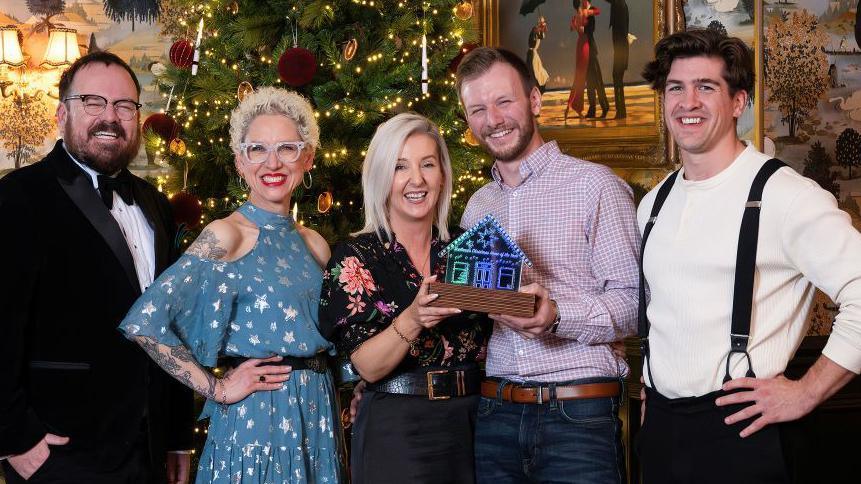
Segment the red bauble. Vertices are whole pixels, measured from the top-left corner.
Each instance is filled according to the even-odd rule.
[[[187,69],[191,67],[194,55],[194,48],[191,42],[183,39],[174,42],[169,51],[169,57],[172,63],[177,67]]]
[[[193,230],[201,224],[202,206],[199,199],[195,196],[186,192],[178,192],[169,200],[172,207],[175,221],[178,225],[183,224],[188,228]]]
[[[287,84],[294,87],[299,87],[306,84],[311,81],[316,72],[317,66],[316,59],[313,53],[307,49],[299,47],[294,47],[286,50],[281,56],[278,63],[278,71],[280,79]]]
[[[180,125],[168,115],[163,113],[154,113],[145,120],[142,126],[142,131],[145,132],[149,130],[157,134],[160,138],[166,142],[169,142],[175,138],[177,138],[180,132]]]
[[[459,50],[458,55],[451,60],[448,68],[451,73],[455,73],[460,63],[465,55],[472,50],[480,45],[473,43],[466,43],[461,46]]]

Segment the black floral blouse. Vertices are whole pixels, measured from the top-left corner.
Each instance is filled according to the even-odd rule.
[[[398,315],[412,303],[418,291],[422,277],[410,260],[405,249],[396,241],[381,241],[376,234],[363,234],[336,246],[324,274],[320,306],[320,331],[336,344],[340,353],[351,354],[365,341],[387,328]],[[485,358],[487,342],[492,327],[487,315],[465,312],[443,320],[433,328],[423,330],[414,346],[394,372],[412,371],[421,367],[453,367],[467,366]],[[437,256],[446,243],[438,238],[435,232],[431,245],[430,261],[433,274],[437,274],[440,281],[444,280],[446,260]]]

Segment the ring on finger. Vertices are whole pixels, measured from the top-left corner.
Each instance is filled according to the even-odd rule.
[[[266,382],[266,378],[265,375],[260,375],[259,378],[259,382]]]

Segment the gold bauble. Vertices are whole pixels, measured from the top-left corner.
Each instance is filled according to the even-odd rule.
[[[350,61],[355,55],[358,48],[358,44],[357,39],[353,38],[347,42],[344,46],[343,51],[343,56],[345,60]]]
[[[479,146],[479,142],[470,128],[467,128],[464,134],[464,139],[467,144],[474,147]]]
[[[472,2],[468,0],[465,0],[460,3],[454,8],[454,13],[457,18],[461,20],[468,20],[472,17],[474,9]]]
[[[322,193],[318,196],[317,205],[317,210],[321,213],[325,213],[332,207],[333,203],[333,197],[331,192],[326,191]]]
[[[227,7],[228,12],[234,15],[237,15],[239,11],[239,5],[237,1],[232,1]]]
[[[236,95],[239,101],[243,101],[245,97],[253,91],[253,87],[250,82],[246,81],[242,81],[237,88]]]
[[[169,142],[169,151],[177,156],[181,156],[185,155],[186,151],[186,145],[184,141],[178,138],[175,138]]]

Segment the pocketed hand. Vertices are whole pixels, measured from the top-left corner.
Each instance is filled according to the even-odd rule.
[[[48,433],[36,445],[25,453],[9,457],[8,459],[9,463],[12,467],[20,476],[26,480],[36,473],[41,466],[45,463],[50,455],[50,451],[49,446],[55,446],[64,445],[69,442],[69,438]]]

